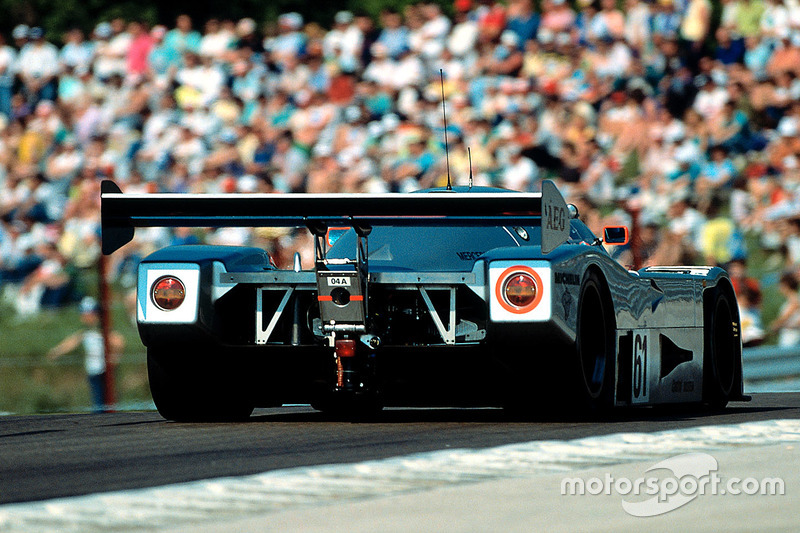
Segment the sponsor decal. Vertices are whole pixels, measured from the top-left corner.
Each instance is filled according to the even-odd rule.
[[[561,298],[561,302],[564,310],[564,314],[565,320],[569,320],[572,304],[573,306],[574,299],[571,294],[567,288],[565,288],[562,294]]]
[[[457,256],[462,260],[466,261],[471,260],[473,261],[485,253],[486,252],[480,251],[462,251],[460,252],[456,252]]]
[[[554,279],[555,283],[559,284],[568,285],[580,285],[580,277],[578,274],[565,272],[554,272]]]
[[[687,392],[694,392],[694,381],[689,381],[673,380],[671,387],[671,391],[674,393]]]

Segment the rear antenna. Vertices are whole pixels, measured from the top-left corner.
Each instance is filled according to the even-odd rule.
[[[440,69],[440,80],[442,96],[442,102],[444,125],[444,134],[445,146],[446,158],[447,180],[447,185],[446,190],[450,191],[452,190],[450,173],[449,164],[449,151],[447,135],[447,123],[445,101],[445,97],[443,79],[443,71],[444,70]]]
[[[467,147],[468,152],[469,166],[469,189],[470,191],[473,185],[473,173],[471,157],[471,151],[469,147]]]

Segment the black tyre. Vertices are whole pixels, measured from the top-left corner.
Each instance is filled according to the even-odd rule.
[[[707,291],[704,302],[704,330],[705,344],[703,369],[704,375],[704,400],[710,407],[723,408],[732,397],[736,396],[741,382],[741,345],[738,309],[731,289],[723,284]]]
[[[613,394],[615,367],[615,321],[612,305],[606,293],[604,282],[598,273],[592,271],[585,278],[581,287],[577,316],[576,361],[579,374],[573,378],[577,381],[575,388],[575,399],[579,406],[595,409],[612,407],[613,401]]]
[[[236,370],[227,368],[223,369],[208,355],[191,350],[191,357],[186,355],[188,350],[149,347],[147,352],[149,384],[152,396],[159,413],[168,420],[181,421],[230,421],[246,419],[252,413],[254,406],[247,396],[248,392],[238,378]]]

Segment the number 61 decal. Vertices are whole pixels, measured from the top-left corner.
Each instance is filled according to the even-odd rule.
[[[649,341],[647,333],[635,332],[633,343],[633,354],[632,377],[631,403],[647,403],[649,400],[649,372],[648,349]]]

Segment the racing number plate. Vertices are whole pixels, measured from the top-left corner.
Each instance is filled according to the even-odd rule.
[[[652,357],[651,340],[652,336],[649,330],[635,330],[633,339],[631,393],[631,404],[643,404],[649,402],[650,391],[652,384],[650,378],[653,366],[650,357]]]

